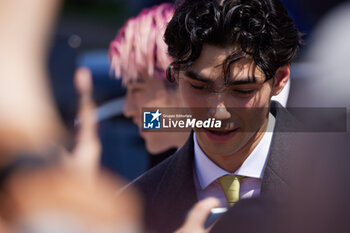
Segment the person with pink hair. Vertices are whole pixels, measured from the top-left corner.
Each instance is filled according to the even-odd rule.
[[[124,116],[134,119],[132,120],[140,128],[140,135],[144,138],[147,150],[152,154],[160,154],[171,149],[176,149],[182,146],[188,137],[189,132],[149,132],[141,131],[142,126],[141,122],[142,108],[152,107],[167,108],[177,108],[182,107],[181,99],[176,84],[171,83],[166,80],[166,69],[172,61],[167,52],[167,46],[163,40],[163,37],[167,24],[173,16],[174,10],[171,3],[166,3],[147,9],[143,9],[138,16],[128,20],[118,33],[115,39],[110,43],[109,54],[112,69],[116,78],[122,78],[122,83],[126,86],[127,91],[124,108]]]

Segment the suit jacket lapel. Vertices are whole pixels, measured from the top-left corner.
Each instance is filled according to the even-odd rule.
[[[265,168],[262,184],[261,191],[261,195],[275,195],[273,196],[279,195],[283,192],[287,192],[290,188],[290,182],[288,178],[290,173],[291,165],[293,154],[291,153],[293,145],[296,138],[296,133],[292,133],[294,128],[298,127],[298,123],[296,119],[283,107],[277,102],[272,101],[270,110],[276,119],[275,129],[270,148],[267,164]]]

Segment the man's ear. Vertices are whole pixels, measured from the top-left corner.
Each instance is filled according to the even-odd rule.
[[[273,86],[272,93],[274,96],[279,94],[283,89],[288,81],[290,76],[290,65],[288,64],[283,66],[282,66],[277,69],[276,73],[275,73]]]

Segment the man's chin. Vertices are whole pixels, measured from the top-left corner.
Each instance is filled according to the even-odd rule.
[[[208,151],[210,152],[206,153],[206,154],[212,155],[208,157],[227,157],[231,156],[239,151],[237,150],[232,150],[232,148],[224,149],[226,148],[221,148],[221,150],[220,151],[216,150]]]
[[[199,144],[203,151],[208,155],[216,156],[221,157],[227,157],[232,155],[238,152],[242,147],[242,141],[244,141],[239,139],[241,138],[234,138],[234,140],[226,140],[224,141],[212,140],[208,137],[205,137],[204,140],[197,140],[200,141]],[[202,135],[205,136],[207,135]]]

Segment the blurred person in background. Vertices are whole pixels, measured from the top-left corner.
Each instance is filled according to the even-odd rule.
[[[290,99],[293,106],[320,107],[345,107],[349,106],[349,99],[345,98],[349,92],[350,77],[346,70],[347,64],[349,59],[350,47],[347,42],[350,37],[350,31],[347,29],[350,21],[349,8],[349,3],[345,3],[335,8],[331,11],[323,18],[310,36],[309,47],[303,60],[307,67],[304,72],[307,77],[304,82],[304,85],[300,85],[298,92]]]
[[[92,98],[92,86],[91,73],[85,68],[78,69],[75,78],[75,82],[80,98],[80,104],[78,114],[79,123],[75,146],[72,151],[65,150],[67,143],[66,138],[71,138],[63,127],[57,114],[47,82],[45,63],[49,36],[60,1],[34,0],[30,2],[16,1],[4,1],[0,2],[0,51],[0,75],[2,83],[0,87],[0,109],[1,115],[0,128],[0,232],[33,232],[37,233],[50,232],[108,232],[137,233],[141,232],[141,212],[138,196],[131,190],[116,196],[116,191],[124,185],[122,181],[99,169],[100,145],[96,132],[94,105]]]
[[[342,232],[350,232],[349,218],[350,214],[350,190],[349,186],[350,172],[349,168],[350,138],[349,130],[350,120],[350,88],[350,75],[347,64],[350,60],[350,3],[348,1],[335,7],[324,16],[310,36],[309,48],[304,58],[307,68],[304,74],[307,78],[296,94],[291,96],[291,103],[296,106],[323,108],[329,112],[333,112],[335,108],[342,108],[346,114],[333,115],[332,119],[325,119],[321,116],[315,117],[315,121],[319,121],[324,125],[344,124],[344,132],[318,133],[310,134],[304,149],[304,156],[308,158],[302,167],[304,171],[299,178],[301,184],[307,187],[307,191],[298,195],[292,212],[295,224],[291,231],[298,232],[319,232],[323,233]],[[312,165],[312,172],[309,172],[309,165]]]
[[[179,92],[176,84],[170,83],[166,80],[166,70],[168,66],[172,61],[167,52],[167,47],[163,38],[164,32],[167,24],[173,16],[174,10],[170,3],[166,3],[142,10],[139,15],[128,20],[118,33],[115,39],[111,42],[109,52],[111,62],[111,66],[116,78],[122,78],[122,83],[126,86],[127,91],[124,109],[124,115],[133,119],[133,122],[140,128],[140,134],[145,141],[146,147],[149,153],[154,154],[151,158],[151,167],[162,161],[173,153],[184,144],[189,134],[188,132],[148,132],[142,131],[142,108],[180,108],[183,106]]]

